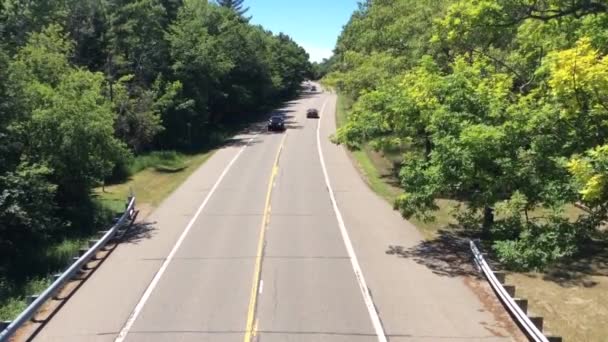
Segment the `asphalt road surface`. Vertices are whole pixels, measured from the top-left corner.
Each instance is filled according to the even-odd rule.
[[[332,144],[328,138],[335,130],[336,95],[320,92],[304,94],[276,112],[286,117],[287,131],[280,133],[268,133],[260,125],[238,135],[212,157],[137,227],[136,234],[118,248],[45,325],[35,337],[34,341],[130,341],[509,341],[516,340],[507,324],[497,317],[461,277],[438,274],[420,262],[386,253],[390,246],[413,247],[422,241],[419,232],[371,191],[361,179],[343,148]],[[321,119],[307,119],[304,112],[311,107],[319,108]]]

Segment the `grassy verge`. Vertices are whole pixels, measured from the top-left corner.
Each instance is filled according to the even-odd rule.
[[[49,275],[40,275],[20,280],[14,279],[0,279],[0,321],[12,320],[22,311],[27,307],[27,296],[35,294],[39,294],[51,284],[53,278]],[[44,252],[40,261],[44,268],[48,270],[47,274],[51,274],[64,268],[78,252],[80,248],[86,245],[86,239],[78,238],[76,239],[68,239],[50,246]]]
[[[553,333],[561,336],[567,341],[605,341],[608,334],[608,327],[605,323],[608,319],[608,248],[604,248],[605,252],[588,259],[576,260],[574,264],[560,265],[544,273],[510,273],[507,282],[517,286],[517,297],[528,298],[531,311],[544,317],[547,329]],[[403,191],[397,185],[392,163],[384,156],[366,147],[362,150],[350,152],[351,156],[363,177],[372,190],[392,204]],[[458,222],[452,218],[452,210],[460,203],[450,200],[437,200],[439,209],[435,214],[435,222],[424,222],[414,219],[410,220],[420,231],[426,239],[431,240],[438,236],[438,231]],[[338,101],[336,117],[338,127],[345,124],[347,119],[347,110],[351,103],[341,95]],[[579,217],[582,211],[571,204],[564,208],[564,216],[572,220]],[[545,217],[548,210],[538,209],[530,213],[531,217]]]
[[[173,152],[157,152],[147,155],[136,157],[132,167],[137,172],[124,182],[96,189],[95,193],[104,205],[117,211],[123,211],[125,200],[131,191],[136,195],[138,208],[146,215],[157,206],[195,171],[198,167],[212,155],[210,151],[196,154],[184,154]]]

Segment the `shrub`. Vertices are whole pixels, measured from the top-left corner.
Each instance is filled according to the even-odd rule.
[[[582,238],[581,230],[574,224],[569,222],[565,219],[554,217],[544,224],[529,224],[524,226],[517,239],[513,240],[508,239],[500,240],[496,240],[493,244],[493,248],[497,255],[500,262],[510,269],[523,271],[530,270],[541,270],[553,263],[561,259],[574,255],[578,250],[578,246]]]

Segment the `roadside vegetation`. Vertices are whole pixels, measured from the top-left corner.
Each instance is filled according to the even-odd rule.
[[[304,78],[313,75],[306,51],[286,35],[273,33],[251,24],[241,1],[169,0],[46,0],[34,1],[6,0],[0,7],[0,319],[10,319],[25,305],[24,296],[35,293],[48,282],[49,274],[62,269],[92,233],[108,224],[113,215],[123,209],[126,196],[132,188],[142,204],[156,205],[201,164],[229,133],[254,118],[265,108],[295,94]]]
[[[118,183],[96,188],[94,193],[105,206],[119,212],[124,209],[125,199],[132,193],[137,195],[137,207],[142,218],[148,214],[155,208],[196,170],[203,163],[212,155],[213,151],[197,153],[191,153],[187,154],[174,152],[156,152],[136,157],[132,167],[136,170],[129,178]]]
[[[372,188],[421,229],[426,238],[432,241],[455,233],[481,239],[485,250],[504,267],[515,272],[509,278],[530,295],[531,305],[549,319],[550,329],[570,340],[600,340],[607,309],[598,295],[608,283],[607,259],[608,171],[608,63],[608,7],[602,1],[455,1],[373,0],[361,4],[344,29],[337,43],[334,56],[315,70],[326,70],[322,82],[340,93],[339,128],[334,140],[352,150],[353,158]],[[591,315],[576,315],[587,308],[582,303],[595,303]]]

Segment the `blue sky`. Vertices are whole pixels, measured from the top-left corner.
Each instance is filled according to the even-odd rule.
[[[358,6],[358,0],[245,0],[244,6],[250,8],[247,14],[252,16],[252,23],[261,25],[275,33],[283,32],[289,35],[299,44],[307,50],[312,61],[318,61],[331,56],[337,38],[353,12]]]

